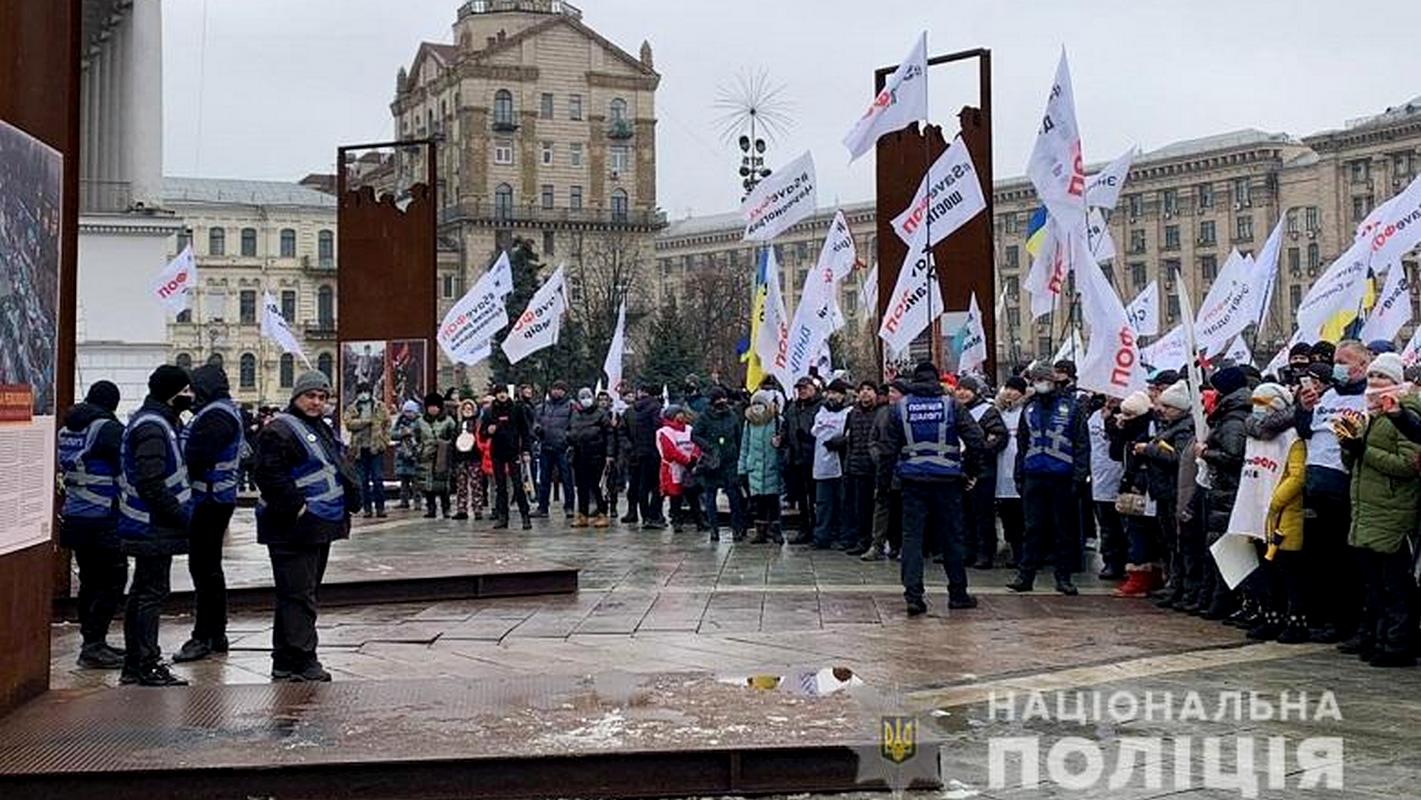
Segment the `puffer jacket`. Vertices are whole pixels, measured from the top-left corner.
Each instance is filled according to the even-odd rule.
[[[845,463],[845,474],[856,477],[874,476],[876,467],[873,449],[874,429],[877,422],[878,406],[866,408],[856,403],[848,415],[846,428],[847,440]]]
[[[1390,418],[1384,415],[1371,416],[1361,440],[1344,441],[1343,458],[1351,469],[1351,527],[1348,541],[1351,546],[1385,554],[1394,554],[1404,546],[1408,535],[1416,530],[1421,490],[1421,481],[1417,467],[1421,446],[1402,436]],[[1421,402],[1409,396],[1402,401],[1403,406],[1416,410],[1421,409]]]
[[[1208,419],[1209,432],[1201,458],[1208,465],[1211,485],[1207,493],[1208,510],[1205,522],[1207,532],[1212,537],[1226,532],[1239,485],[1247,441],[1245,424],[1252,412],[1251,389],[1244,387],[1218,399]]]
[[[310,458],[305,446],[297,437],[302,434],[285,424],[270,424],[263,428],[256,441],[256,467],[253,477],[261,493],[264,523],[258,526],[258,542],[264,544],[323,544],[349,537],[349,513],[362,507],[359,480],[342,453],[342,446],[329,426],[319,417],[305,417],[293,402],[287,410],[305,429],[305,435],[321,446],[337,470],[338,478],[345,495],[346,518],[338,522],[323,520],[312,514],[299,512],[307,501],[297,485],[294,470]]]
[[[632,418],[629,430],[631,448],[629,456],[630,463],[639,463],[643,462],[660,463],[660,454],[656,439],[656,433],[661,424],[661,402],[659,397],[647,396],[637,400],[632,408],[624,413]]]
[[[134,455],[136,473],[132,478],[134,490],[150,510],[151,521],[147,535],[141,538],[124,538],[120,543],[124,553],[135,556],[172,555],[186,553],[190,550],[189,534],[190,510],[184,507],[166,484],[166,468],[170,445],[166,432],[160,425],[150,423],[137,426],[129,435],[129,446]],[[149,395],[138,411],[162,415],[174,432],[181,434],[182,424],[177,414],[170,405]],[[183,463],[177,467],[185,472],[187,464]]]
[[[788,403],[783,415],[781,447],[785,455],[785,464],[790,465],[808,467],[814,463],[815,438],[812,432],[814,421],[822,404],[820,398],[816,397],[807,401],[793,400]]]
[[[551,452],[561,451],[569,445],[567,437],[571,427],[574,414],[571,398],[565,396],[560,399],[549,398],[537,406],[535,418],[534,435],[541,443],[541,447]]]
[[[1185,459],[1193,461],[1188,452],[1194,439],[1194,426],[1192,416],[1187,413],[1172,421],[1160,421],[1154,436],[1149,439],[1142,453],[1150,495],[1158,502],[1172,504],[1177,503],[1179,495],[1179,476],[1181,461]]]
[[[1299,437],[1290,447],[1283,471],[1271,498],[1266,523],[1268,534],[1278,533],[1282,539],[1278,549],[1287,552],[1301,551],[1303,544],[1303,493],[1305,481],[1307,442]],[[1281,412],[1291,425],[1292,411]]]
[[[745,477],[748,483],[748,493],[753,496],[778,495],[783,491],[783,485],[779,452],[773,441],[778,431],[779,421],[772,408],[761,403],[752,403],[745,411],[745,423],[742,430],[737,469],[738,474]]]
[[[1150,479],[1149,460],[1142,455],[1137,456],[1134,452],[1135,443],[1151,443],[1150,428],[1155,416],[1151,413],[1127,420],[1118,413],[1107,418],[1106,431],[1109,441],[1109,455],[1112,460],[1120,462],[1123,466],[1120,491],[1137,493],[1150,491],[1151,486]],[[1158,497],[1151,492],[1151,497],[1158,501]]]
[[[569,446],[586,458],[605,459],[611,451],[612,421],[609,411],[594,404],[591,408],[578,408],[573,415],[566,439]]]
[[[735,481],[738,469],[740,443],[739,416],[730,407],[721,408],[711,405],[697,419],[694,428],[694,438],[703,451],[716,453],[715,467],[699,475],[704,485],[729,486]]]

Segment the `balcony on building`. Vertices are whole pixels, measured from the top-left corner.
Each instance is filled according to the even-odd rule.
[[[575,208],[564,207],[544,208],[539,205],[505,205],[494,202],[466,201],[447,206],[440,210],[439,223],[451,223],[464,221],[505,225],[526,225],[532,227],[549,224],[588,225],[611,225],[630,228],[659,229],[666,226],[666,213],[658,209],[634,209],[613,205],[602,208],[591,207]]]
[[[634,134],[634,128],[631,122],[625,119],[614,119],[609,122],[606,134],[608,139],[615,140],[627,140],[632,138]]]
[[[306,339],[310,341],[332,341],[336,339],[337,333],[337,327],[334,320],[322,320],[314,323],[306,325],[304,330]]]

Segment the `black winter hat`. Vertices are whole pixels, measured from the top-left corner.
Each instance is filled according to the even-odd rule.
[[[1013,375],[1005,381],[1005,388],[1012,389],[1024,394],[1028,388],[1026,380],[1019,375]]]
[[[1310,358],[1312,349],[1312,346],[1305,342],[1298,342],[1291,347],[1289,351],[1289,359],[1296,358]]]
[[[84,401],[112,413],[116,412],[120,399],[120,391],[114,383],[106,380],[100,380],[90,386]]]
[[[1331,363],[1334,358],[1336,349],[1334,343],[1323,340],[1312,345],[1310,351],[1310,355],[1313,361],[1320,362]]]
[[[919,362],[913,369],[912,376],[912,381],[933,382],[935,383],[940,381],[940,375],[936,366],[929,361]]]
[[[160,401],[166,402],[190,385],[190,376],[186,369],[173,365],[165,364],[158,367],[150,376],[148,383],[149,394]]]
[[[446,401],[444,396],[437,392],[431,392],[424,397],[424,407],[427,408],[431,406],[443,407]]]
[[[1167,388],[1177,382],[1180,378],[1178,371],[1167,369],[1157,371],[1149,380],[1149,385]]]
[[[1237,366],[1229,366],[1214,373],[1210,380],[1212,387],[1222,395],[1227,395],[1244,388],[1247,384],[1247,376],[1243,369]]]

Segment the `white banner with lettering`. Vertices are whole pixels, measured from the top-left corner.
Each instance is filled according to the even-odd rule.
[[[466,294],[450,309],[441,322],[436,337],[441,348],[452,361],[469,365],[476,364],[491,353],[491,338],[508,323],[505,299],[511,288],[511,266],[505,251],[490,271],[486,272]]]
[[[923,225],[930,230],[930,246],[934,246],[986,209],[986,203],[970,153],[960,132],[934,163],[919,185],[913,200],[906,209],[893,219],[892,224],[899,237],[905,242],[910,242],[917,228]]]
[[[1026,171],[1041,201],[1063,230],[1075,231],[1084,221],[1086,179],[1084,173],[1081,137],[1077,126],[1074,100],[1067,57],[1063,48],[1036,140]]]
[[[624,299],[619,307],[617,321],[603,366],[603,371],[607,378],[607,386],[615,398],[620,399],[625,347],[626,300]]]
[[[1386,281],[1380,295],[1358,337],[1365,342],[1380,340],[1391,341],[1410,320],[1412,308],[1409,282],[1404,268],[1393,267],[1388,271]]]
[[[510,365],[517,363],[533,353],[556,344],[559,338],[562,320],[567,308],[564,267],[561,263],[556,271],[534,294],[524,312],[515,319],[501,345]]]
[[[812,154],[808,151],[774,172],[758,184],[742,203],[741,212],[746,224],[742,240],[749,241],[768,242],[793,225],[814,213],[817,204],[815,170]]]
[[[879,335],[893,353],[904,353],[913,340],[945,311],[939,284],[932,261],[931,249],[926,245],[927,230],[919,228],[910,244],[880,326]]]
[[[1150,345],[1141,349],[1141,361],[1156,369],[1176,369],[1183,364],[1189,356],[1187,337],[1183,325],[1177,325]]]
[[[971,295],[967,321],[965,327],[965,337],[962,344],[962,351],[959,358],[958,371],[965,373],[977,372],[987,359],[988,351],[982,316],[974,290]]]
[[[1132,326],[1138,335],[1145,336],[1156,336],[1159,331],[1159,293],[1157,281],[1151,281],[1127,307],[1126,312]]]
[[[1097,264],[1085,255],[1085,241],[1075,240],[1073,244],[1082,257],[1075,266],[1083,317],[1091,332],[1085,359],[1078,367],[1078,387],[1123,399],[1133,392],[1143,390],[1146,384],[1146,377],[1140,362],[1137,339],[1121,301]]]
[[[192,295],[197,284],[197,270],[190,243],[165,267],[152,284],[153,297],[166,308],[169,313],[176,315],[190,308]]]
[[[806,274],[797,307],[789,327],[788,342],[788,371],[796,379],[808,374],[818,354],[833,333],[844,326],[845,322],[838,304],[838,287],[841,280],[852,272],[857,257],[852,233],[842,212],[836,213],[822,247],[816,267]]]
[[[882,135],[899,130],[918,120],[926,120],[928,112],[927,85],[926,31],[924,30],[910,52],[890,76],[867,110],[842,141],[851,154],[851,162],[869,151]]]
[[[1086,205],[1092,208],[1114,209],[1118,203],[1118,197],[1125,183],[1130,168],[1136,155],[1136,149],[1132,147],[1099,172],[1088,177],[1086,183]]]
[[[780,281],[779,270],[773,247],[768,247],[764,249],[766,285],[766,296],[757,338],[753,345],[765,372],[776,377],[787,393],[795,381],[788,368],[788,336],[789,322]]]
[[[289,321],[285,319],[276,300],[269,291],[263,291],[263,313],[260,325],[261,334],[276,343],[284,352],[299,357],[309,370],[311,364],[290,327]]]

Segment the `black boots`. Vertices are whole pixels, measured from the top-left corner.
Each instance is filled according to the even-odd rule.
[[[189,682],[176,676],[169,670],[167,665],[160,662],[133,670],[125,668],[120,677],[120,683],[126,685],[135,685],[149,687],[187,686]]]

